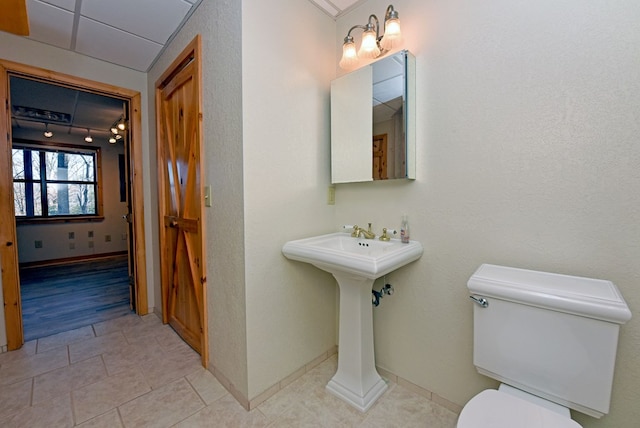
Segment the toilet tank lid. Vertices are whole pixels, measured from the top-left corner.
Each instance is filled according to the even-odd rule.
[[[611,281],[587,278],[544,272],[487,264],[482,264],[471,277],[468,282],[469,291],[473,294],[515,302],[622,324],[631,319],[631,312],[618,289]]]

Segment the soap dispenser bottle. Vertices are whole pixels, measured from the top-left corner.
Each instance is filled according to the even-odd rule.
[[[410,235],[408,217],[406,214],[402,216],[402,220],[400,233],[401,235],[401,242],[404,243],[409,243],[410,239]]]

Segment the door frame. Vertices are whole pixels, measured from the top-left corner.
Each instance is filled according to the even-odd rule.
[[[19,271],[16,236],[16,226],[13,196],[13,181],[11,163],[11,116],[9,98],[9,75],[19,75],[37,78],[55,84],[74,87],[83,90],[108,96],[113,96],[129,100],[130,118],[129,165],[132,194],[131,199],[131,209],[133,217],[133,228],[134,254],[129,256],[135,258],[136,314],[141,315],[148,314],[143,192],[142,157],[141,97],[140,92],[45,69],[0,59],[0,142],[0,169],[5,171],[0,177],[0,217],[6,220],[0,222],[0,265],[2,272],[2,288],[4,301],[5,323],[8,351],[20,348],[24,342],[20,293]]]

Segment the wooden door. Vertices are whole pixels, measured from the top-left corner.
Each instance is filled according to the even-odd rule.
[[[380,135],[373,136],[372,155],[372,164],[373,180],[379,180],[388,179],[387,166],[387,134]]]
[[[200,41],[198,36],[183,52],[156,83],[156,98],[158,141],[158,172],[160,235],[160,258],[162,269],[161,277],[163,300],[163,321],[168,322],[181,337],[202,356],[203,365],[207,365],[206,302],[206,276],[204,252],[203,207],[204,186],[201,177],[202,164],[200,73],[199,59]]]

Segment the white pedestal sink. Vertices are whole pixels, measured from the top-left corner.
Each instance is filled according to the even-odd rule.
[[[348,233],[335,233],[287,242],[282,249],[284,255],[290,259],[309,263],[332,274],[338,282],[340,291],[339,346],[337,372],[327,385],[327,390],[362,411],[367,411],[384,392],[388,386],[377,372],[375,366],[372,313],[372,285],[376,279],[421,257],[423,250],[422,244],[414,240],[405,245],[395,238],[389,241],[371,240],[351,237]]]

